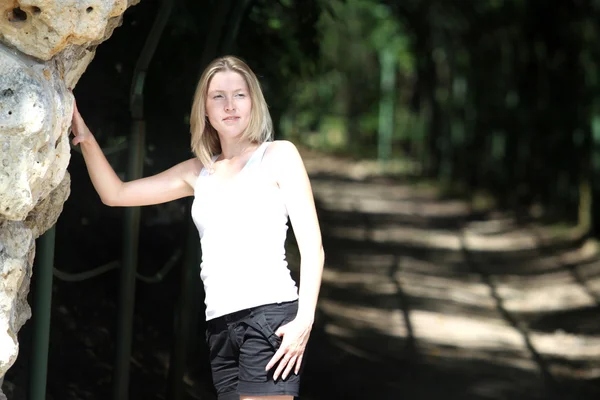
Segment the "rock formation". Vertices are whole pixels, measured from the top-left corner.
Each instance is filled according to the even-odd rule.
[[[17,332],[32,314],[26,300],[28,293],[35,251],[35,240],[56,222],[70,191],[70,180],[66,169],[70,159],[69,132],[73,103],[73,97],[68,89],[73,88],[93,58],[96,46],[108,38],[121,22],[123,11],[140,0],[0,0],[0,290],[0,381],[18,356]],[[4,397],[0,390],[0,399]]]

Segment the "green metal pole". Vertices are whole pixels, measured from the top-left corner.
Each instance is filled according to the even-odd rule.
[[[29,400],[46,400],[47,375],[51,311],[55,238],[55,227],[53,226],[44,234],[38,240],[37,260],[35,270],[33,315],[32,319],[33,329],[32,356],[30,370],[28,397]]]
[[[396,61],[394,52],[387,48],[380,51],[380,66],[381,64],[380,85],[381,92],[380,96],[379,119],[378,152],[378,159],[380,163],[385,164],[390,160],[391,156],[392,140],[394,127],[395,107],[394,103],[396,70]]]
[[[125,210],[124,227],[124,239],[123,260],[120,277],[119,313],[117,320],[117,335],[116,358],[114,376],[113,400],[127,400],[129,396],[129,379],[135,295],[136,272],[138,262],[140,207],[130,207]],[[133,122],[129,142],[129,160],[127,180],[134,180],[143,177],[143,165],[145,145],[145,125],[143,101],[146,72],[152,59],[161,36],[170,16],[174,0],[163,0],[159,9],[154,23],[139,57],[134,72],[130,95],[130,110]]]
[[[199,273],[199,238],[197,230],[191,218],[189,218],[187,229],[186,246],[181,277],[181,290],[179,296],[177,309],[175,310],[174,331],[169,368],[167,400],[177,400],[182,398],[183,377],[185,372],[186,355],[189,355],[190,342],[193,322],[196,317],[194,303],[197,300],[194,294],[196,288],[195,281],[198,277]],[[188,206],[189,211],[191,208],[191,200]]]
[[[114,400],[128,400],[130,363],[135,297],[136,275],[138,260],[139,236],[139,227],[141,211],[140,207],[129,207],[125,209],[124,226],[124,243],[122,267],[120,271],[119,311],[117,322],[117,335],[116,358],[114,381]],[[134,121],[130,138],[128,180],[138,179],[142,176],[143,168],[143,158],[145,138],[144,125],[143,121]]]

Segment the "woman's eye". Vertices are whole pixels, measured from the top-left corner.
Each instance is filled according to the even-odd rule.
[[[241,97],[241,98],[245,97],[245,94],[243,93],[239,93],[238,92],[237,97]]]

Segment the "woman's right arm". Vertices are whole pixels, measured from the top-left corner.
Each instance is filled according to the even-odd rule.
[[[104,204],[111,206],[142,206],[162,203],[193,195],[193,183],[201,168],[200,162],[196,159],[190,159],[174,166],[167,170],[156,175],[128,182],[122,182],[109,163],[99,145],[78,111],[75,103],[72,124],[72,131],[75,136],[73,140],[74,145],[80,145],[89,175],[93,185]]]

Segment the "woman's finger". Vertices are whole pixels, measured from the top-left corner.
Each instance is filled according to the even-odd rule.
[[[291,357],[282,375],[282,379],[284,379],[285,380],[290,373],[293,368],[296,361],[296,355],[295,355]]]
[[[284,348],[280,347],[278,350],[269,362],[265,368],[266,371],[270,370],[281,358],[282,357],[284,356],[285,352]]]
[[[296,362],[295,373],[297,375],[299,374],[303,357],[303,354],[300,354],[298,357]]]
[[[281,374],[284,369],[288,364],[291,357],[290,353],[286,353],[285,355],[279,363],[277,368],[273,376],[274,380],[278,380],[277,379]]]

